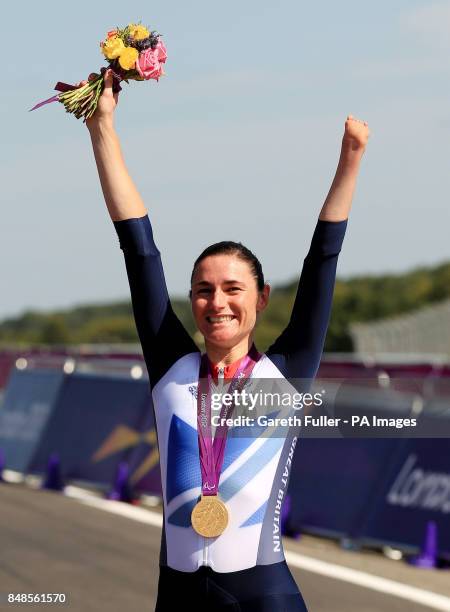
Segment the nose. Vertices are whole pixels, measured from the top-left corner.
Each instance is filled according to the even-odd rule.
[[[223,291],[219,288],[214,291],[211,295],[211,305],[215,310],[219,310],[225,307],[226,305],[226,297]]]

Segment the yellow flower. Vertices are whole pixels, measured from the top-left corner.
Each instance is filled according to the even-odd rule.
[[[107,59],[114,59],[120,56],[125,48],[123,41],[117,37],[112,37],[105,42],[102,47],[102,51]]]
[[[123,69],[128,70],[134,68],[137,59],[140,53],[135,48],[131,47],[125,47],[120,56],[118,61],[120,65]]]
[[[129,27],[129,35],[132,39],[136,41],[143,40],[149,37],[150,33],[148,29],[145,27],[139,24],[130,24]]]

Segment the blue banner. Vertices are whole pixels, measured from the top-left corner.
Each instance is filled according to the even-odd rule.
[[[347,436],[340,439],[300,438],[294,459],[289,486],[291,509],[289,517],[289,530],[304,530],[341,537],[346,537],[368,543],[388,544],[407,550],[415,550],[422,545],[428,520],[435,521],[438,531],[438,550],[441,557],[450,557],[450,438],[445,436],[450,429],[450,398],[442,397],[429,402],[422,408],[421,402],[404,403],[410,395],[398,396],[396,402],[378,405],[374,394],[368,403],[360,396],[358,413],[391,417],[404,416],[411,412],[420,422],[422,432],[441,432],[439,437],[422,438],[409,436],[407,430],[386,431],[386,437],[366,438],[367,431],[358,435],[358,431],[347,426],[340,429],[341,434]],[[334,415],[349,416],[356,414],[355,401],[347,401],[336,408]]]
[[[150,397],[147,406],[143,413],[143,420],[140,426],[141,436],[141,443],[134,447],[128,460],[130,469],[130,483],[135,490],[160,496],[162,492],[161,476],[160,471],[159,454],[154,417],[153,405]]]
[[[60,457],[63,478],[75,480],[86,480],[94,483],[111,484],[119,461],[127,461],[134,449],[144,442],[140,428],[144,412],[148,412],[150,392],[147,380],[137,381],[133,379],[81,373],[76,372],[64,378],[64,383],[59,393],[54,411],[29,468],[33,472],[44,472],[50,455],[56,451]]]
[[[422,545],[428,521],[432,520],[436,522],[438,533],[438,541],[437,545],[440,556],[450,558],[450,441],[446,439],[410,439],[402,442],[399,446],[397,455],[373,504],[373,508],[367,508],[365,523],[363,527],[363,539],[391,544],[392,546],[417,548]]]
[[[57,397],[63,384],[64,376],[61,372],[53,371],[31,371],[14,369],[11,374],[0,413],[0,448],[5,452],[5,468],[21,472],[29,471],[30,464],[53,413]]]
[[[304,439],[300,436],[294,457],[289,486],[289,493],[292,505],[289,520],[289,528],[300,531],[304,528],[314,532],[339,536],[357,537],[361,528],[360,523],[361,513],[374,489],[385,480],[385,467],[395,454],[398,441],[394,439],[357,439],[353,438],[329,439]]]

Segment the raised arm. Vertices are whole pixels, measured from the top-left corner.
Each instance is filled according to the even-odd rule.
[[[175,361],[186,354],[198,351],[197,347],[174,313],[169,299],[159,251],[154,243],[152,230],[145,206],[126,168],[122,154],[118,137],[114,128],[114,112],[118,102],[118,95],[112,92],[112,76],[107,73],[104,92],[100,98],[98,107],[93,117],[86,122],[90,135],[104,198],[111,218],[114,223],[124,255],[130,288],[134,315],[137,328],[152,386],[154,386]]]
[[[267,352],[287,377],[312,379],[316,374],[319,366],[324,344],[330,316],[335,281],[337,261],[344,237],[360,164],[369,136],[369,131],[366,123],[354,119],[350,116],[346,121],[339,162],[333,182],[320,214],[314,233],[309,251],[305,259],[290,321],[287,327]]]
[[[99,100],[99,104],[93,117],[86,122],[90,135],[96,163],[103,193],[110,216],[113,221],[117,221],[145,216],[147,212],[143,202],[126,168],[121,149],[119,140],[114,127],[114,112],[117,105],[119,94],[112,91],[113,78],[111,72],[107,71],[105,78],[105,88]]]
[[[329,192],[322,208],[319,218],[321,220],[334,222],[344,220],[348,218],[351,207],[353,195],[362,157],[366,147],[370,133],[367,123],[356,119],[349,115],[345,124],[345,130],[342,142],[340,157],[336,173]]]

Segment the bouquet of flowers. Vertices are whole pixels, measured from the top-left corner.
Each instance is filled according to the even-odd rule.
[[[123,28],[116,28],[108,32],[105,38],[100,44],[100,48],[108,64],[113,76],[113,91],[117,92],[121,90],[120,82],[132,80],[140,81],[154,79],[158,81],[164,73],[163,65],[167,57],[166,48],[159,34],[140,24],[133,23]],[[34,110],[45,104],[55,101],[62,102],[67,112],[74,114],[77,119],[83,118],[84,122],[93,115],[104,87],[104,75],[107,69],[103,67],[98,74],[91,75],[89,82],[80,87],[58,82],[54,89],[61,93],[37,104],[30,110]]]

